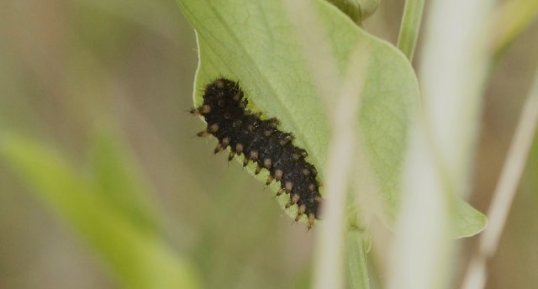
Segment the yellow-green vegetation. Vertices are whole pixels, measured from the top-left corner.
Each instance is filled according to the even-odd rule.
[[[455,272],[454,263],[467,265],[465,255],[484,257],[476,245],[467,247],[469,254],[456,254],[463,239],[473,243],[485,227],[488,208],[524,104],[537,70],[538,48],[537,1],[529,0],[468,2],[436,0],[425,6],[422,0],[187,0],[167,1],[121,0],[29,1],[3,0],[0,13],[0,288],[136,288],[327,288],[319,284],[331,284],[333,288],[447,288]],[[345,152],[355,165],[342,170],[347,206],[339,208],[346,215],[338,223],[346,232],[333,237],[322,219],[311,231],[293,221],[296,208],[284,209],[288,196],[274,197],[278,186],[265,187],[265,174],[253,179],[253,169],[211,154],[216,140],[194,137],[205,125],[187,112],[200,104],[204,86],[220,76],[239,81],[255,111],[281,120],[283,130],[292,132],[321,174],[323,198],[330,201],[334,183],[326,184],[328,172],[340,102],[352,86],[361,88],[354,103],[361,107],[348,127],[341,124],[340,129],[357,128],[353,150]],[[538,140],[535,136],[516,193],[498,248],[488,259],[486,288],[529,288],[538,284],[538,260],[534,249],[538,234]]]

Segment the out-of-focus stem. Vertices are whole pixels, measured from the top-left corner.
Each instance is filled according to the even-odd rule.
[[[538,125],[538,70],[535,76],[533,87],[524,105],[522,113],[518,123],[516,131],[508,152],[505,164],[495,191],[492,202],[488,211],[489,225],[484,232],[480,240],[478,252],[472,259],[466,274],[462,288],[465,289],[479,289],[484,288],[487,278],[486,261],[495,254],[507,218],[524,168],[531,148]]]
[[[492,45],[496,55],[498,55],[516,39],[538,16],[538,1],[534,0],[517,0],[513,1],[507,1],[495,11],[492,30],[494,37]]]
[[[400,29],[397,46],[407,57],[411,61],[413,57],[419,33],[423,11],[424,5],[424,0],[407,0],[405,6]]]

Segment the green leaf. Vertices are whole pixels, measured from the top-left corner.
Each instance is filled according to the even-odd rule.
[[[455,202],[455,209],[453,213],[454,218],[456,218],[456,222],[453,222],[454,227],[450,233],[452,237],[457,238],[470,237],[478,233],[486,227],[487,221],[487,217],[483,214],[475,209],[466,202],[461,199],[457,199]]]
[[[250,102],[264,114],[281,120],[283,130],[293,132],[296,137],[297,144],[309,151],[309,159],[324,176],[330,131],[326,108],[316,87],[314,78],[296,30],[291,20],[294,15],[289,15],[283,0],[178,0],[181,8],[196,30],[199,47],[199,65],[196,75],[194,102],[196,106],[200,104],[205,86],[220,76],[239,81]],[[355,79],[364,83],[361,111],[357,118],[361,138],[382,194],[389,207],[387,214],[393,217],[398,201],[399,182],[410,117],[419,104],[420,94],[416,77],[410,64],[402,53],[392,45],[370,35],[361,29],[332,4],[321,0],[312,1],[319,21],[325,31],[313,31],[308,27],[301,33],[320,33],[333,54],[326,57],[334,58],[339,75],[346,75],[350,58],[357,46],[370,48],[369,63],[365,75],[356,75]],[[481,217],[473,208],[467,207],[463,215]],[[474,226],[474,232],[481,230],[482,226]],[[278,199],[284,205],[286,196]],[[279,188],[274,185],[271,190]]]
[[[0,135],[0,157],[10,165],[16,175],[33,189],[37,196],[41,199],[61,217],[69,222],[100,254],[110,267],[118,276],[125,288],[147,289],[152,288],[198,288],[198,281],[191,267],[156,235],[149,231],[141,228],[134,220],[127,218],[125,212],[118,211],[116,205],[108,202],[108,198],[103,197],[103,192],[99,192],[99,187],[80,174],[61,157],[55,153],[30,140],[11,135]]]

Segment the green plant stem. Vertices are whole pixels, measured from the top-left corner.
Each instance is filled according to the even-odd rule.
[[[354,230],[355,231],[348,231],[347,244],[347,251],[348,267],[347,265],[348,272],[348,276],[350,288],[355,289],[369,289],[370,287],[368,274],[367,261],[367,255],[366,242],[362,233]]]
[[[406,56],[410,61],[412,60],[414,53],[419,33],[423,11],[424,5],[425,0],[407,0],[405,6],[400,29],[397,46]]]

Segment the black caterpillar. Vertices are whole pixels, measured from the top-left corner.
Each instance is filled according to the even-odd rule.
[[[243,167],[247,165],[249,161],[255,162],[257,166],[255,171],[256,175],[264,168],[270,172],[266,184],[269,185],[273,180],[279,181],[281,187],[277,195],[284,193],[290,194],[290,199],[286,207],[298,205],[298,213],[295,219],[297,222],[302,215],[307,215],[309,229],[319,217],[319,210],[322,200],[319,190],[320,185],[317,179],[317,172],[314,166],[306,160],[307,152],[303,149],[293,145],[294,135],[278,130],[279,122],[276,118],[262,120],[259,114],[253,113],[247,109],[247,100],[238,84],[228,79],[220,78],[211,83],[206,87],[203,97],[203,104],[199,107],[191,110],[192,114],[203,116],[207,124],[207,129],[199,133],[198,136],[214,135],[219,142],[213,153],[217,153],[229,147],[230,148],[229,161],[237,155],[244,155]]]

